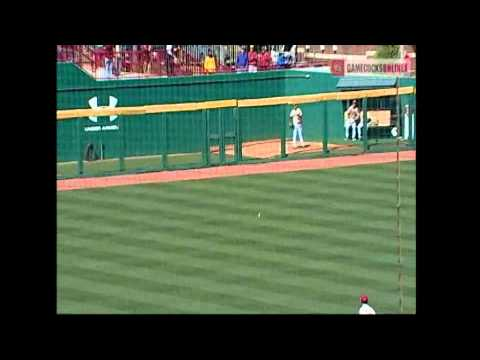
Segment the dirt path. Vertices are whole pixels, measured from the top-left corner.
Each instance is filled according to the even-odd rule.
[[[291,172],[305,170],[311,170],[350,166],[372,164],[386,163],[396,161],[396,152],[380,153],[338,157],[315,159],[283,161],[261,164],[254,164],[236,165],[185,170],[156,172],[154,173],[123,175],[106,177],[71,179],[57,181],[57,191],[64,191],[80,189],[118,186],[140,184],[206,179],[224,177],[258,174]],[[403,161],[416,159],[416,151],[405,151],[400,153],[400,159]]]

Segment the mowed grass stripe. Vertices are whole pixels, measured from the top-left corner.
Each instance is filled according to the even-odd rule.
[[[391,280],[389,273],[395,273],[396,266],[366,265],[367,259],[357,259],[354,255],[335,258],[332,254],[328,260],[323,260],[324,256],[319,260],[309,259],[309,266],[296,266],[295,257],[288,254],[283,254],[263,252],[255,248],[245,249],[243,255],[241,247],[235,251],[229,250],[213,250],[211,245],[207,247],[208,251],[203,248],[204,242],[199,242],[193,246],[188,244],[157,243],[147,240],[143,244],[121,243],[117,241],[106,242],[102,245],[98,244],[95,248],[108,251],[112,248],[118,249],[121,255],[125,253],[134,253],[140,256],[157,256],[162,259],[166,256],[175,256],[180,253],[180,261],[202,262],[203,266],[217,266],[221,269],[224,263],[229,267],[239,267],[239,271],[248,272],[250,267],[255,268],[256,272],[268,273],[270,269],[279,269],[274,272],[285,273],[279,264],[285,264],[284,268],[291,273],[305,269],[326,269],[332,267],[332,263],[347,266],[348,271],[360,276],[363,270],[367,277],[373,271],[382,272],[385,276],[385,282]],[[78,241],[73,240],[62,250],[66,251],[73,246],[94,247],[94,243],[90,244],[85,241],[77,245]],[[416,276],[412,268],[413,262],[409,264],[404,260],[404,271],[406,276]],[[376,274],[377,280],[380,274]]]
[[[124,196],[126,200],[132,198],[163,202],[169,199],[169,195],[173,196],[182,195],[201,196],[205,202],[216,198],[225,196],[234,200],[246,198],[253,204],[265,204],[272,201],[284,202],[289,198],[295,199],[297,197],[305,200],[305,206],[316,206],[320,201],[325,202],[329,201],[349,203],[363,203],[381,207],[388,206],[395,202],[396,193],[394,187],[387,197],[374,191],[367,193],[356,191],[354,182],[349,188],[339,187],[328,187],[317,185],[313,180],[308,188],[297,186],[293,180],[279,187],[274,184],[261,184],[259,179],[252,180],[245,188],[240,184],[224,185],[217,179],[209,183],[199,181],[199,185],[191,183],[186,187],[175,184],[164,184],[165,188],[157,191],[158,195],[152,194],[154,187],[146,185],[137,187],[125,193],[121,188],[106,190],[102,193],[92,193],[93,196],[110,197]],[[72,192],[71,196],[81,198],[81,193]],[[402,196],[407,201],[408,197],[404,190]]]
[[[68,275],[71,270],[69,267],[63,276],[65,280],[69,285],[62,288],[63,294],[62,298],[71,299],[79,299],[88,304],[103,304],[111,309],[108,313],[115,314],[119,313],[156,314],[171,314],[190,313],[195,311],[190,311],[197,303],[194,299],[190,300],[190,307],[186,304],[182,306],[182,301],[178,297],[172,296],[167,297],[158,292],[148,292],[125,288],[125,286],[120,286],[108,282],[87,280],[74,276]],[[59,302],[59,313],[73,313],[72,309],[68,308],[68,303]],[[214,309],[219,308],[224,311],[230,311],[219,306]],[[209,304],[201,303],[203,308]],[[92,313],[92,311],[85,311],[81,313]]]
[[[258,295],[266,294],[267,290],[276,293],[272,295],[267,294],[268,298],[283,299],[283,301],[288,303],[296,300],[296,306],[306,303],[304,310],[313,311],[319,302],[324,303],[331,299],[343,298],[345,303],[349,303],[352,299],[352,295],[358,292],[358,288],[348,293],[331,293],[331,291],[319,291],[318,285],[308,288],[300,286],[281,284],[276,284],[270,280],[267,281],[238,274],[225,274],[225,272],[214,268],[211,272],[206,266],[192,266],[188,261],[185,265],[180,261],[174,259],[170,260],[170,264],[173,268],[168,267],[169,261],[160,261],[156,259],[145,259],[132,263],[130,260],[123,264],[123,257],[118,257],[111,260],[102,260],[95,262],[98,264],[105,264],[105,261],[113,265],[114,273],[118,272],[124,274],[130,269],[134,270],[134,276],[141,276],[156,281],[160,278],[164,282],[176,284],[185,282],[199,286],[205,289],[213,288],[216,289],[221,283],[225,292],[233,293],[237,292],[242,295],[245,291],[244,287],[247,287],[250,294],[254,293]],[[107,269],[103,265],[101,271],[108,272],[112,271],[112,267]],[[86,261],[91,261],[88,254],[84,254]],[[153,275],[149,271],[154,268],[157,274]],[[120,258],[122,265],[117,264],[118,258]],[[167,272],[166,276],[162,277],[161,272]],[[333,304],[338,304],[338,300],[334,300]],[[205,281],[205,279],[211,279],[211,282]],[[139,269],[145,268],[143,272]],[[157,265],[162,267],[157,269]],[[98,271],[98,268],[93,270]]]
[[[388,235],[380,234],[377,228],[368,228],[367,232],[362,233],[358,227],[344,226],[345,219],[338,221],[325,221],[323,218],[321,222],[307,225],[301,223],[297,226],[292,226],[299,218],[293,219],[287,218],[281,226],[277,224],[278,218],[270,220],[264,218],[260,221],[254,216],[242,217],[236,215],[231,219],[213,214],[209,214],[209,210],[205,209],[203,215],[191,214],[187,215],[173,212],[168,212],[162,216],[155,211],[149,218],[146,209],[129,213],[113,214],[106,218],[107,210],[99,215],[92,213],[94,209],[87,213],[82,211],[70,217],[59,222],[58,226],[60,231],[68,224],[73,224],[77,221],[90,222],[91,228],[104,227],[103,223],[95,223],[96,219],[105,217],[104,224],[111,224],[121,228],[127,227],[141,231],[178,232],[187,227],[191,227],[191,232],[206,236],[214,236],[218,234],[231,235],[231,229],[237,229],[241,232],[255,238],[260,232],[275,235],[275,239],[296,239],[308,241],[322,237],[326,237],[327,241],[346,242],[355,242],[360,241],[376,246],[379,251],[389,251],[395,237],[393,229],[386,229]],[[338,228],[343,228],[343,232],[348,236],[338,237]],[[374,240],[379,237],[389,245],[383,245]],[[405,230],[403,237],[409,235]],[[382,249],[382,245],[387,247]]]
[[[133,274],[129,275],[104,271],[99,269],[89,269],[85,267],[69,266],[64,273],[68,276],[86,281],[92,285],[101,289],[102,285],[109,286],[113,285],[119,290],[125,290],[129,297],[148,297],[153,304],[158,301],[162,294],[168,294],[191,301],[214,302],[216,305],[227,304],[236,308],[240,311],[244,310],[249,311],[267,308],[274,312],[300,312],[303,310],[294,306],[288,306],[277,304],[272,301],[267,301],[261,298],[256,294],[247,293],[248,289],[243,289],[245,295],[239,294],[232,295],[221,291],[220,285],[213,289],[206,289],[203,287],[192,287],[174,283],[170,284],[159,280],[154,281],[142,276],[137,276]],[[205,285],[205,280],[199,278],[203,285]]]
[[[205,239],[210,243],[212,247],[219,243],[226,243],[224,244],[234,243],[233,235],[221,235],[215,232],[214,227],[210,233],[205,233],[204,230],[190,230],[184,227],[172,225],[166,225],[159,227],[155,225],[147,229],[145,224],[139,223],[132,220],[131,226],[128,222],[126,224],[117,226],[113,225],[105,225],[97,229],[91,228],[90,233],[97,238],[102,237],[122,237],[122,233],[126,235],[127,239],[135,239],[141,237],[141,233],[148,231],[164,238],[173,238],[173,240],[185,238]],[[390,254],[395,252],[396,242],[392,241],[382,252],[378,245],[372,244],[365,241],[356,244],[354,248],[368,251],[379,254]],[[81,219],[69,220],[70,224],[78,224],[67,228],[73,233],[77,233],[82,234],[82,228],[88,226],[89,222]],[[302,239],[309,241],[312,246],[328,241],[332,242],[332,238],[325,238],[312,237],[308,239]],[[252,236],[244,238],[254,239],[258,239],[254,233]],[[344,243],[348,243],[351,241],[347,239]],[[245,236],[239,232],[238,236]],[[64,230],[60,229],[60,235]],[[172,237],[167,234],[174,234]],[[303,246],[299,244],[299,249]],[[277,248],[280,252],[282,248]],[[335,246],[335,239],[333,243]]]
[[[60,299],[57,303],[57,313],[70,314],[110,314],[114,313],[121,314],[126,314],[129,312],[125,309],[113,308],[107,305],[102,301],[97,300],[97,302],[93,301],[92,302],[92,298],[88,297],[85,302],[85,295],[77,297],[75,291],[71,291],[71,288],[63,294]],[[64,308],[69,310],[65,311],[63,310]]]
[[[84,283],[88,282],[88,293],[84,295],[87,299],[83,298],[84,302],[91,298],[98,298],[102,303],[111,308],[111,312],[117,309],[123,310],[121,304],[130,303],[134,303],[137,309],[144,312],[157,311],[164,313],[186,313],[200,309],[216,311],[220,310],[226,313],[231,312],[238,311],[238,309],[227,304],[219,304],[180,297],[167,291],[139,291],[136,287],[131,287],[129,282],[125,282],[122,286],[117,286],[112,282],[113,288],[108,289],[109,282],[101,281],[103,264],[97,260],[84,259],[91,264],[80,266],[74,261],[62,275],[64,283],[67,282],[68,286],[63,285],[60,289],[66,294],[65,298],[73,298],[70,294],[70,290],[73,284]],[[99,274],[98,281],[89,277],[81,276],[86,272],[95,272]],[[128,269],[123,269],[120,273],[124,275],[128,273]],[[69,255],[68,260],[76,259]],[[105,298],[105,295],[110,295],[112,298]],[[173,280],[177,278],[170,275]],[[132,282],[138,282],[135,278]]]
[[[231,264],[220,265],[219,269],[215,269],[212,273],[218,283],[218,276],[228,284],[235,281],[238,282],[239,278],[231,279],[230,277],[226,277],[224,269],[226,268],[230,270]],[[129,260],[126,264],[127,267],[136,269],[139,266],[143,266],[149,269],[154,268],[153,264],[147,259],[142,259],[133,263]],[[183,263],[177,259],[172,259],[173,263],[169,265],[174,267],[173,268],[167,267],[164,269],[170,269],[165,271],[173,273],[170,275],[178,275],[178,273],[185,274],[185,270],[179,269],[177,263]],[[323,303],[331,292],[332,285],[327,283],[327,285],[323,279],[322,285],[318,286],[318,284],[313,284],[314,289],[318,287],[326,286],[328,285],[329,292],[325,293],[317,293],[320,303]],[[206,267],[204,263],[202,263],[200,268],[187,270],[187,274],[194,274],[194,276],[199,276],[206,277],[206,269],[201,269]],[[378,292],[371,288],[369,290],[370,294],[374,294],[378,300],[382,294],[382,291]],[[112,255],[111,257],[113,262],[119,261],[123,261],[121,256],[117,255]],[[302,291],[297,287],[289,290],[295,290],[295,296],[302,296]],[[356,286],[351,288],[351,293],[359,292],[358,286]],[[153,261],[155,262],[159,262],[157,257],[152,253]],[[245,279],[248,280],[248,284],[255,284],[257,281]],[[87,260],[91,260],[91,254],[85,254]],[[261,289],[267,285],[263,282],[259,284]],[[334,298],[338,296],[338,292],[337,294],[331,294],[330,298]],[[345,299],[352,299],[352,296],[345,296]],[[241,269],[240,274],[245,274],[245,270]],[[293,278],[294,281],[298,282],[298,278]],[[187,260],[187,264],[193,263]],[[282,280],[286,277],[283,275],[281,279]],[[243,276],[239,279],[243,281]],[[165,263],[160,262],[163,266]],[[302,278],[304,282],[306,278]],[[395,294],[395,289],[392,290]]]
[[[98,206],[105,208],[105,216],[117,216],[117,212],[126,211],[142,213],[146,211],[151,211],[153,217],[157,211],[159,222],[163,216],[176,218],[177,214],[184,215],[186,219],[192,220],[196,218],[203,222],[209,214],[215,225],[223,223],[228,227],[232,223],[244,221],[251,225],[253,220],[257,221],[256,216],[257,210],[243,210],[238,202],[231,202],[227,204],[212,203],[213,199],[202,202],[203,215],[198,215],[198,202],[202,194],[180,195],[169,198],[167,202],[153,194],[144,200],[136,198],[128,201],[119,197],[109,199],[105,198],[98,202]],[[352,223],[348,217],[332,214],[328,212],[319,212],[314,209],[298,209],[296,219],[291,218],[289,205],[271,207],[276,204],[272,201],[263,215],[274,214],[274,221],[281,221],[286,224],[294,222],[298,222],[302,225],[322,226],[322,228],[332,228],[336,229],[340,227],[351,228],[358,232],[370,232],[374,229],[374,236],[389,236],[394,228],[395,220],[393,216],[383,228],[381,223],[371,225],[375,218],[369,216],[369,222]],[[89,210],[92,199],[78,200],[77,203],[84,203]],[[264,216],[263,221],[264,226],[268,226],[268,217]],[[177,204],[173,209],[169,204]],[[321,221],[311,216],[317,216]],[[404,232],[407,237],[408,232]],[[110,211],[114,213],[109,215]]]
[[[138,243],[134,245],[127,243],[118,243],[118,241],[106,241],[103,246],[97,245],[94,249],[100,249],[107,252],[112,252],[112,249],[118,249],[121,255],[136,254],[141,257],[141,264],[149,264],[152,260],[168,260],[174,258],[182,263],[193,264],[198,264],[204,267],[213,269],[221,272],[232,271],[236,274],[244,275],[253,274],[251,275],[273,278],[280,276],[279,282],[285,281],[287,283],[298,280],[294,272],[293,275],[283,272],[276,267],[270,266],[254,266],[229,260],[223,261],[221,256],[204,256],[196,250],[189,247],[185,250],[181,247],[179,248],[172,243],[165,247],[162,243],[160,247],[154,243],[146,241],[142,246],[143,250],[134,249],[130,249],[131,246],[140,247]],[[96,244],[83,241],[79,243],[76,239],[72,239],[71,243],[67,244],[67,248],[63,250],[67,255],[72,253],[75,254],[75,250],[70,247],[84,247],[91,250]],[[344,262],[348,267],[350,271],[354,271],[351,267],[347,258]],[[410,280],[410,274],[407,274],[407,287]],[[386,273],[389,272],[396,273],[391,269],[382,271]],[[133,259],[134,264],[138,263],[137,259]],[[310,280],[318,281],[317,277]],[[409,266],[405,266],[406,273]],[[201,247],[201,243],[196,245]],[[192,274],[197,274],[195,270]],[[109,254],[106,254],[108,260]],[[416,274],[411,272],[413,276]],[[259,258],[260,262],[263,259]],[[330,284],[335,286],[335,283]]]
[[[130,196],[116,195],[105,196],[100,199],[95,196],[83,198],[79,196],[76,203],[95,201],[101,203],[111,203],[114,208],[119,203],[125,208],[136,207],[143,208],[147,207],[176,210],[177,207],[182,205],[190,207],[197,197],[207,198],[201,205],[218,207],[218,211],[226,213],[243,213],[252,215],[251,211],[259,210],[266,207],[270,202],[277,209],[289,209],[301,212],[309,212],[317,208],[322,209],[321,215],[340,215],[344,216],[369,213],[369,218],[381,220],[391,219],[395,214],[396,197],[392,195],[390,210],[390,214],[385,214],[385,207],[376,205],[366,201],[359,202],[351,201],[347,203],[336,201],[330,201],[321,196],[316,197],[316,190],[309,192],[308,196],[298,199],[294,188],[287,191],[278,192],[278,194],[286,194],[284,198],[274,199],[261,199],[264,192],[256,193],[252,191],[243,194],[242,189],[223,194],[220,187],[210,188],[194,189],[180,189],[171,188],[167,191],[159,192],[146,191],[142,192],[134,191]],[[294,192],[295,196],[287,195]],[[405,202],[406,197],[402,196]],[[256,183],[250,185],[256,186]]]
[[[187,281],[194,287],[198,286],[196,276],[226,289],[232,284],[246,288],[245,282],[267,299],[281,299],[291,307],[292,293],[302,294],[297,311],[353,313],[358,299],[357,289],[377,299],[376,308],[384,312],[397,312],[396,268],[388,264],[394,257],[396,242],[376,231],[390,222],[380,209],[393,213],[387,202],[378,201],[374,206],[360,197],[355,201],[329,199],[322,204],[315,201],[316,187],[328,188],[334,192],[341,192],[345,185],[344,179],[339,187],[322,181],[326,173],[330,175],[338,169],[297,173],[254,176],[246,181],[245,177],[165,184],[147,185],[89,191],[71,192],[66,196],[59,196],[58,237],[66,241],[59,242],[59,269],[85,261],[95,270],[95,265],[108,264],[112,272],[143,269],[149,271],[148,265],[160,259],[165,266],[156,274],[170,281]],[[415,264],[414,191],[408,191],[402,179],[402,209],[407,216],[402,218],[405,241],[410,248],[404,250],[406,273],[406,310],[415,313]],[[295,177],[306,191],[296,195],[280,196],[281,202],[275,201],[275,192],[295,192]],[[364,280],[365,275],[382,279],[387,273],[394,279],[385,283],[377,282],[376,288]],[[264,204],[260,224],[255,218],[257,203]],[[233,308],[240,312],[265,312],[267,304],[250,310]],[[377,268],[364,274],[351,264],[353,259],[366,269]],[[381,192],[395,185],[395,181],[372,188]],[[320,266],[332,268],[331,276],[324,276],[318,271]],[[337,204],[356,207],[342,217],[341,208]],[[72,193],[87,195],[81,204],[72,205],[77,201]],[[345,284],[342,275],[354,274],[354,283]],[[361,225],[348,227],[334,224],[343,220]],[[84,251],[98,252],[101,247],[103,259],[93,257]],[[358,177],[345,180],[355,188]],[[302,200],[310,206],[310,213],[302,207]],[[318,223],[318,219],[331,224],[331,228]],[[210,308],[213,312],[223,312],[212,304]],[[344,304],[338,307],[338,298],[345,298]],[[207,304],[197,304],[197,309],[208,308]],[[372,264],[368,264],[369,254],[374,254]],[[101,237],[101,241],[87,240],[93,237]],[[347,195],[359,189],[346,189]],[[289,175],[286,187],[285,178],[278,175]],[[227,187],[231,187],[235,195],[231,196]],[[120,293],[132,289],[116,289]],[[362,219],[372,226],[363,226]],[[123,258],[117,251],[128,254]],[[294,204],[289,208],[284,206],[290,202]],[[333,211],[329,211],[325,204],[329,204]],[[140,239],[131,245],[131,239]],[[315,296],[320,298],[316,307]],[[157,279],[152,272],[152,282]],[[120,256],[121,264],[115,259]]]
[[[246,192],[241,189],[242,185],[241,178],[232,178],[211,180],[207,182],[203,181],[187,182],[179,184],[165,184],[164,189],[174,192],[177,189],[185,190],[185,186],[192,192],[203,185],[207,184],[207,188],[200,188],[200,191],[209,191],[210,188],[216,192],[212,196],[235,194],[237,189],[241,190],[241,196],[252,192],[256,196],[264,196],[270,192],[277,195],[280,190],[282,194],[290,190],[290,186],[295,186],[295,181],[281,181],[277,184],[269,179],[262,179],[269,175],[263,175],[255,178],[254,187],[251,182],[244,184],[249,187]],[[315,190],[313,194],[323,195],[322,200],[328,200],[328,194],[332,187],[316,186],[318,183],[310,181],[310,188],[307,188],[306,201],[313,195],[311,190]],[[103,194],[108,196],[108,193],[117,194],[125,192],[125,188],[113,188],[111,189],[105,189],[101,192],[90,192],[93,194]],[[367,204],[371,200],[368,196],[357,199],[356,196],[362,192],[356,190],[352,195],[347,197],[347,200],[360,201],[366,200]],[[138,190],[147,189],[155,185],[142,185],[128,191],[124,195],[128,197],[130,192],[141,196]],[[259,185],[263,181],[267,181],[267,188],[258,189]],[[299,195],[303,195],[304,187],[297,187],[296,191]],[[288,188],[278,188],[279,184],[287,184]],[[402,196],[406,196],[406,188],[403,188]],[[81,192],[71,192],[72,196],[79,194]],[[362,184],[357,181],[354,185],[360,186]],[[395,189],[393,188],[392,196],[395,196]],[[343,186],[341,190],[353,190],[351,189],[343,189]],[[278,176],[287,174],[277,174]],[[293,175],[288,174],[290,178]],[[300,174],[295,175],[300,177]],[[232,182],[234,186],[231,186]]]
[[[95,256],[95,252],[103,251],[105,257],[124,256],[129,257],[131,253],[142,257],[142,261],[153,260],[157,258],[164,259],[165,254],[187,263],[198,263],[206,267],[217,264],[220,271],[223,267],[233,265],[241,265],[254,268],[277,268],[279,273],[294,274],[302,273],[306,276],[319,277],[336,281],[339,267],[343,268],[343,276],[349,276],[351,281],[345,280],[345,283],[357,284],[360,279],[368,282],[374,287],[388,286],[392,280],[392,276],[385,270],[380,273],[376,273],[374,279],[368,278],[379,269],[365,268],[360,268],[348,261],[345,265],[340,261],[308,261],[304,259],[303,264],[298,264],[298,260],[294,256],[271,253],[271,255],[256,254],[254,249],[251,254],[234,253],[210,249],[206,250],[185,245],[169,244],[170,248],[164,245],[162,250],[157,253],[152,249],[139,249],[132,245],[118,245],[112,246],[106,245],[101,251],[99,245],[92,250],[86,247],[64,244],[64,251],[84,251],[91,256]],[[346,271],[346,264],[350,273]]]
[[[374,251],[380,253],[391,253],[398,243],[392,239],[393,237],[383,244],[373,242],[370,236],[365,236],[362,238],[356,237],[349,238],[348,234],[340,236],[332,231],[332,234],[317,235],[311,234],[307,237],[301,238],[298,234],[294,232],[291,238],[288,232],[281,230],[277,230],[278,236],[272,239],[267,236],[271,235],[266,231],[262,231],[261,225],[256,228],[236,229],[235,233],[226,230],[220,231],[216,230],[214,225],[208,228],[202,227],[197,227],[191,230],[185,227],[193,224],[181,222],[177,223],[173,220],[160,225],[148,222],[145,223],[127,219],[117,224],[115,223],[107,225],[97,226],[92,226],[90,220],[79,218],[68,220],[68,224],[62,224],[57,231],[61,234],[71,232],[75,233],[82,232],[83,227],[90,225],[91,231],[101,231],[102,235],[117,234],[121,232],[134,238],[139,234],[147,232],[156,233],[163,236],[188,237],[207,239],[211,241],[224,241],[225,243],[236,242],[247,245],[259,241],[268,241],[272,245],[292,244],[298,247],[304,247],[305,242],[313,247],[318,246],[325,245],[352,247],[361,250],[362,248],[368,251]],[[408,250],[415,251],[414,247]]]
[[[116,245],[118,253],[111,250],[112,246],[107,245],[101,250],[105,252],[100,260],[106,260],[119,258],[126,262],[126,265],[142,266],[147,264],[153,267],[160,264],[165,265],[165,262],[176,261],[182,264],[191,264],[215,271],[213,277],[221,273],[223,277],[232,275],[236,278],[229,278],[227,282],[233,281],[237,281],[239,276],[251,275],[255,277],[266,277],[271,280],[275,280],[281,284],[298,286],[298,279],[295,272],[285,272],[275,267],[266,266],[266,267],[234,262],[228,259],[224,261],[220,258],[202,257],[198,254],[191,255],[189,252],[185,251],[180,254],[173,249],[156,253],[155,251],[146,249],[143,251],[130,251],[129,246],[123,247]],[[176,268],[175,263],[168,266],[176,269],[174,273],[179,273],[196,276],[203,272],[199,269],[180,269]],[[337,283],[323,279],[329,289],[336,288],[341,289],[345,286],[339,287]],[[66,250],[70,253],[76,254],[75,250],[75,245],[69,245]],[[349,272],[358,273],[351,269],[350,265],[347,261],[344,265],[347,269],[346,276]],[[79,252],[84,252],[85,257],[92,256],[87,249],[76,249]],[[395,276],[396,272],[391,271],[390,277],[390,282]],[[410,276],[407,276],[406,287],[410,286]],[[135,253],[137,256],[130,258],[130,253]],[[318,281],[318,278],[312,277],[313,282]],[[88,245],[82,244],[84,246],[88,247]]]
[[[88,257],[83,258],[71,255],[72,259],[77,259],[77,263],[72,263],[72,267],[83,273],[86,271],[101,272],[104,277],[120,275],[133,277],[127,285],[136,283],[138,277],[163,285],[164,289],[158,290],[162,293],[172,291],[176,297],[180,297],[188,302],[192,300],[192,294],[197,288],[214,293],[226,293],[242,299],[246,296],[264,303],[267,298],[269,303],[280,306],[288,306],[294,302],[297,311],[305,312],[312,311],[318,306],[318,298],[311,296],[303,296],[307,289],[299,287],[293,290],[302,292],[295,294],[291,288],[283,288],[271,282],[242,275],[223,275],[221,271],[208,269],[203,267],[186,264],[176,263],[172,260],[145,264],[140,261],[136,264],[120,262],[110,259],[96,259],[94,269],[88,262]],[[222,307],[222,303],[216,303],[218,296],[210,296],[210,306]],[[238,308],[233,311],[242,311],[242,308]],[[345,296],[346,300],[352,296]],[[335,301],[332,305],[339,305]],[[232,311],[231,307],[225,311]],[[83,261],[79,264],[78,259]]]
[[[120,228],[112,227],[106,230],[103,226],[100,231],[90,230],[97,240],[110,239],[132,243],[131,239],[135,238],[134,244],[141,243],[144,236],[150,242],[145,246],[156,246],[151,244],[152,236],[167,240],[171,236],[159,234],[175,234],[172,241],[178,242],[178,238],[183,243],[197,244],[197,246],[213,246],[217,249],[224,248],[229,251],[237,250],[243,252],[245,247],[254,247],[256,251],[271,251],[281,254],[286,254],[303,258],[311,258],[318,261],[336,257],[341,258],[353,254],[356,258],[367,259],[375,265],[384,266],[385,262],[380,262],[377,258],[371,259],[372,254],[396,257],[396,250],[397,242],[393,238],[389,245],[381,248],[374,244],[374,249],[363,241],[353,248],[350,242],[339,243],[334,241],[324,242],[323,237],[315,237],[310,241],[283,242],[270,237],[268,232],[251,231],[251,236],[247,236],[240,230],[240,235],[236,232],[229,234],[223,234],[214,230],[207,232],[200,230],[194,232],[188,228],[188,224],[176,225],[172,220],[169,225],[159,226],[154,230],[145,231],[143,224],[139,224],[134,218],[130,220],[135,223],[131,226],[127,223]],[[69,221],[70,228],[63,225],[59,228],[60,233],[74,233],[82,231],[85,222],[80,215]],[[127,226],[126,232],[122,229]],[[410,251],[415,252],[414,247]],[[394,259],[387,259],[388,262]]]
[[[392,241],[391,246],[383,253],[376,247],[372,249],[364,244],[357,247],[352,251],[352,246],[344,246],[340,253],[326,246],[322,247],[321,251],[316,251],[322,243],[322,238],[296,246],[283,246],[274,239],[266,237],[268,242],[256,241],[257,235],[253,233],[252,236],[246,237],[243,234],[224,236],[214,232],[205,235],[193,233],[187,226],[173,226],[172,233],[176,230],[182,231],[186,236],[174,236],[171,241],[178,243],[179,237],[181,244],[208,249],[214,246],[216,250],[225,249],[228,253],[248,254],[250,247],[255,249],[254,253],[260,255],[264,254],[270,256],[272,251],[275,255],[290,255],[294,260],[311,259],[315,261],[327,261],[333,259],[339,260],[343,258],[351,260],[364,262],[370,266],[384,267],[389,263],[379,261],[378,256],[395,254],[396,242]],[[135,225],[127,226],[127,232],[119,231],[117,227],[110,230],[103,229],[98,232],[92,229],[90,232],[98,242],[106,239],[119,240],[115,243],[123,242],[135,246],[142,243],[143,235],[145,234],[144,225],[137,222],[133,219]],[[162,246],[163,244],[152,243],[152,235],[161,238],[166,242],[170,240],[168,235],[162,237],[158,234],[171,233],[162,226],[156,231],[150,231],[151,236],[147,237],[146,247]],[[78,224],[76,228],[70,228],[70,233],[81,232],[83,220],[79,216],[68,223],[73,224]],[[247,242],[240,243],[244,238],[248,238]],[[372,254],[378,255],[372,259]],[[140,226],[137,233],[136,226]],[[173,251],[181,251],[180,248]]]

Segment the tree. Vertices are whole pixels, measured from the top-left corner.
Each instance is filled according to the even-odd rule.
[[[389,58],[387,59],[394,58],[399,58],[400,56],[400,45],[379,45],[377,49],[376,56],[376,58],[384,58],[382,59]]]

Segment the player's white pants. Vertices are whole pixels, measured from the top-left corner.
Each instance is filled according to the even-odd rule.
[[[345,122],[345,137],[347,140],[349,136],[349,132],[350,126],[352,129],[352,140],[355,138],[356,134],[356,130],[357,126],[354,120],[347,120],[349,121]]]
[[[410,115],[406,114],[404,116],[404,130],[403,137],[404,139],[408,139],[409,137],[409,116]]]
[[[297,133],[300,140],[301,145],[303,146],[304,144],[302,132],[302,125],[298,124],[296,124],[294,125],[293,136],[293,143],[295,147],[296,145],[296,143]]]

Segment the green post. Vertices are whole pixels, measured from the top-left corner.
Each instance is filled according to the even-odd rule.
[[[286,129],[288,125],[289,113],[289,107],[290,106],[286,105],[286,116],[282,118],[280,123],[281,125],[280,137],[281,143],[281,158],[285,158],[287,157],[286,150]]]
[[[83,136],[82,119],[84,118],[77,118],[77,127],[78,147],[79,152],[78,165],[78,174],[79,176],[83,174],[84,173],[83,154],[83,144],[82,140]]]
[[[240,139],[240,121],[239,110],[238,106],[237,106],[233,108],[233,115],[235,126],[235,162],[240,162],[242,159],[242,153],[241,155],[242,149]]]
[[[363,98],[362,101],[363,121],[363,142],[364,152],[368,152],[368,117],[367,98]]]
[[[219,146],[220,164],[224,164],[225,162],[225,133],[224,118],[222,115],[222,110],[220,109],[218,110],[219,118],[219,138],[220,136],[219,142]]]
[[[202,156],[204,165],[207,166],[209,165],[209,143],[208,136],[209,138],[208,123],[207,111],[206,109],[202,109],[202,117],[204,132],[204,139]]]
[[[206,124],[206,131],[207,129],[206,136],[206,148],[207,154],[206,152],[207,160],[207,164],[209,165],[211,164],[210,149],[210,113],[208,109],[205,109],[201,111],[203,111],[205,112]]]
[[[328,107],[327,109],[328,102],[324,102],[324,107],[323,126],[323,137],[322,141],[323,149],[323,153],[324,155],[328,155],[329,154],[328,143],[328,121],[327,117],[328,111]]]
[[[119,167],[121,172],[126,170],[125,169],[125,164],[126,144],[126,117],[122,115],[119,119],[120,132],[121,140],[120,138],[121,144],[121,148],[119,162]]]
[[[161,112],[162,130],[163,143],[162,160],[162,169],[166,170],[167,168],[168,170],[168,136],[167,117],[165,112],[163,112],[162,114]]]
[[[409,132],[410,130],[409,139],[410,140],[409,142],[410,146],[414,146],[414,139],[413,137],[415,132],[414,131],[414,117],[413,115],[414,105],[413,103],[415,98],[413,92],[409,97]]]
[[[396,124],[398,136],[400,136],[401,133],[403,137],[404,136],[403,132],[401,128],[401,114],[400,105],[399,86],[400,81],[399,77],[397,77],[396,88],[396,114],[397,122]]]
[[[396,206],[397,210],[397,231],[398,253],[399,279],[399,291],[400,313],[403,313],[403,285],[402,252],[401,231],[400,212],[401,206],[400,183],[400,156],[399,158],[400,150],[400,138],[399,133],[396,138],[397,144],[397,202]]]

